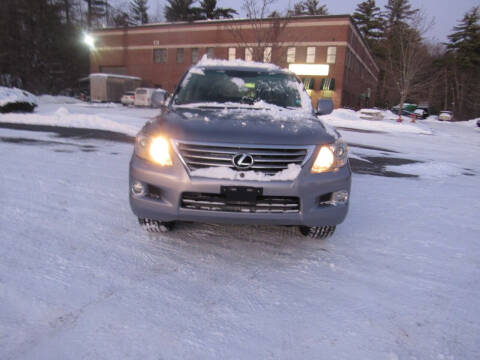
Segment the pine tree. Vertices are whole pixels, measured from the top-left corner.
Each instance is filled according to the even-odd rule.
[[[454,27],[454,32],[450,35],[448,37],[450,41],[447,45],[448,50],[455,53],[458,60],[462,66],[469,67],[476,67],[480,66],[480,7],[475,7],[466,13],[458,26]]]
[[[386,23],[388,28],[393,28],[400,25],[404,25],[406,21],[413,18],[415,14],[419,13],[419,9],[412,9],[412,5],[410,4],[409,0],[389,0],[385,6],[386,10]]]
[[[196,9],[192,7],[194,0],[168,0],[168,5],[165,6],[164,14],[167,21],[171,22],[180,21],[191,21],[195,19],[198,15]]]
[[[130,19],[133,24],[146,24],[149,22],[148,15],[148,9],[147,0],[131,0],[130,5]]]
[[[288,13],[291,15],[297,16],[304,15],[328,15],[327,5],[319,5],[318,0],[305,0],[294,4],[294,9]]]
[[[353,17],[358,28],[371,48],[373,48],[375,43],[381,38],[382,34],[383,26],[383,22],[380,9],[376,4],[375,0],[366,0],[359,4],[358,5],[353,15]]]
[[[237,14],[237,11],[231,8],[221,8],[217,7],[217,0],[203,0],[200,4],[200,19],[212,19],[229,18],[233,18],[233,14]]]
[[[445,57],[447,64],[446,70],[448,74],[446,83],[451,86],[451,96],[453,100],[452,109],[454,112],[454,117],[459,120],[464,120],[478,116],[480,112],[480,73],[478,70],[480,66],[480,7],[475,7],[465,14],[463,18],[456,27],[453,28],[454,32],[448,37],[450,41],[447,45],[448,52]]]

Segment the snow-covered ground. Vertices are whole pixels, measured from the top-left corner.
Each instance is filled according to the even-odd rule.
[[[128,206],[128,161],[132,151],[132,144],[1,128],[13,115],[0,115],[0,359],[480,359],[480,127],[430,121],[415,124],[382,121],[388,128],[379,129],[358,121],[352,127],[360,131],[341,130],[357,166],[387,160],[387,172],[420,176],[411,178],[354,174],[350,215],[327,242],[302,238],[294,227],[180,224],[174,232],[154,236],[142,232]],[[137,129],[158,110],[123,108],[117,105],[59,104],[52,100],[41,101],[35,114],[17,116],[61,118],[65,126],[75,119],[92,120],[93,126],[105,120],[116,129]],[[328,124],[351,129],[342,116],[330,116]],[[398,131],[404,124],[422,131]],[[395,159],[413,161],[408,164],[396,165]]]

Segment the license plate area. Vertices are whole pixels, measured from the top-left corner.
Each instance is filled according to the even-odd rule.
[[[226,204],[256,205],[257,197],[262,196],[263,192],[263,188],[250,187],[238,186],[221,186],[221,193],[225,198]]]

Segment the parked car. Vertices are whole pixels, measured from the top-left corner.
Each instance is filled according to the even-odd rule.
[[[429,117],[430,115],[430,111],[428,106],[422,106],[422,105],[417,107],[417,110],[423,110],[423,119],[425,119]]]
[[[347,215],[351,183],[351,171],[347,154],[347,147],[337,131],[324,124],[315,116],[329,113],[333,106],[322,101],[315,112],[301,80],[292,73],[269,64],[243,63],[206,59],[201,61],[185,74],[163,113],[146,124],[137,136],[129,170],[129,196],[131,208],[142,226],[149,232],[169,231],[176,221],[188,221],[253,224],[297,225],[303,235],[315,238],[324,238],[330,236]]]
[[[135,99],[135,92],[133,91],[130,91],[126,92],[122,95],[121,100],[122,105],[127,106],[134,105]]]
[[[438,117],[438,120],[443,121],[453,121],[453,113],[450,111],[441,111]]]
[[[151,105],[151,101],[152,95],[155,89],[151,88],[137,88],[135,91],[135,97],[134,104],[135,106],[139,106],[150,107]]]
[[[159,108],[165,104],[167,99],[169,95],[167,91],[163,89],[158,88],[157,90],[156,88],[152,94],[151,101],[151,106],[155,108]]]
[[[430,114],[429,111],[428,107],[419,106],[414,112],[415,116],[416,114],[417,119],[424,119],[428,118]]]

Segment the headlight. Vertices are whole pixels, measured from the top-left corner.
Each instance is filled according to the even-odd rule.
[[[340,139],[333,144],[325,145],[321,146],[319,150],[316,158],[311,170],[312,173],[320,173],[324,172],[333,171],[343,166],[347,163],[348,159],[348,148],[346,144]]]
[[[148,137],[143,135],[139,135],[136,139],[135,146],[135,154],[139,157],[153,162],[161,166],[172,166],[172,161],[170,144],[166,138],[161,136],[155,137]]]

